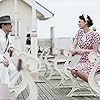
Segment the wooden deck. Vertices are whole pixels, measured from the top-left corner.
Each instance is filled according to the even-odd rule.
[[[76,97],[67,97],[67,95],[71,89],[72,88],[66,88],[66,86],[57,87],[60,81],[59,77],[58,79],[48,80],[47,80],[46,76],[40,76],[39,78],[43,81],[41,82],[35,82],[37,86],[38,90],[38,100],[100,100],[100,98],[98,97],[87,96],[81,97],[82,96]],[[18,97],[16,100],[26,100],[26,99],[28,95],[28,86]],[[20,78],[18,83],[17,81],[17,85],[19,83],[21,79]]]
[[[41,77],[39,78],[43,81],[41,82],[35,82],[37,86],[38,90],[38,100],[100,100],[100,98],[98,97],[91,97],[87,96],[81,97],[82,96],[78,97],[67,97],[67,95],[71,89],[72,88],[66,88],[66,86],[57,87],[58,83],[59,85],[60,80],[59,79],[57,80],[58,79],[54,80],[56,79],[51,80],[47,80],[46,77]],[[26,100],[26,99],[28,95],[28,88],[27,90],[28,86],[18,97],[16,100]]]
[[[60,80],[48,80],[44,77],[41,78],[45,81],[44,83],[40,82],[41,83],[37,82],[36,83],[36,84],[38,88],[38,94],[39,92],[38,96],[38,100],[100,100],[100,98],[98,97],[87,97],[89,96],[85,97],[87,96],[81,97],[82,96],[78,97],[67,97],[67,95],[71,89],[69,88],[61,88],[55,87],[59,84]]]

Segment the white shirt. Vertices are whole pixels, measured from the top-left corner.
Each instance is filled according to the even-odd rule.
[[[7,41],[5,35],[6,37],[6,33],[1,29],[0,30],[0,63],[3,59],[4,61],[4,56],[7,51],[8,51],[9,47],[14,47],[11,41],[10,37],[9,35]],[[7,46],[9,40],[9,44],[7,48]],[[7,49],[5,53],[5,51],[6,47]]]

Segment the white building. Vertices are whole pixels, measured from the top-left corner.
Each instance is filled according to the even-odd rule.
[[[34,0],[0,0],[0,16],[5,15],[10,15],[12,20],[14,21],[12,36],[15,36],[20,38],[20,42],[19,40],[20,44],[18,45],[21,45],[21,49],[23,52],[25,45],[25,37],[28,31],[29,32],[32,34],[32,49],[35,55],[38,55],[36,54],[37,46],[37,19],[44,20],[48,19],[54,16],[55,15],[39,3]]]

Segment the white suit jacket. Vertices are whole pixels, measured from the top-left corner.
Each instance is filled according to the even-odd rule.
[[[10,38],[10,37],[9,35],[7,41],[5,35],[6,37],[6,33],[1,29],[0,30],[0,63],[3,59],[4,61],[4,57],[7,52],[9,48],[10,47],[14,47],[12,42]],[[9,40],[9,44],[7,48],[7,46]],[[5,51],[6,47],[7,49],[5,53]]]

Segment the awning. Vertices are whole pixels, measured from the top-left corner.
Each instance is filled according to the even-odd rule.
[[[41,20],[45,20],[53,17],[54,15],[54,14],[42,5],[38,2],[36,0],[36,6],[35,4],[36,8],[37,18]],[[24,2],[31,6],[32,6],[32,0],[23,0]]]

